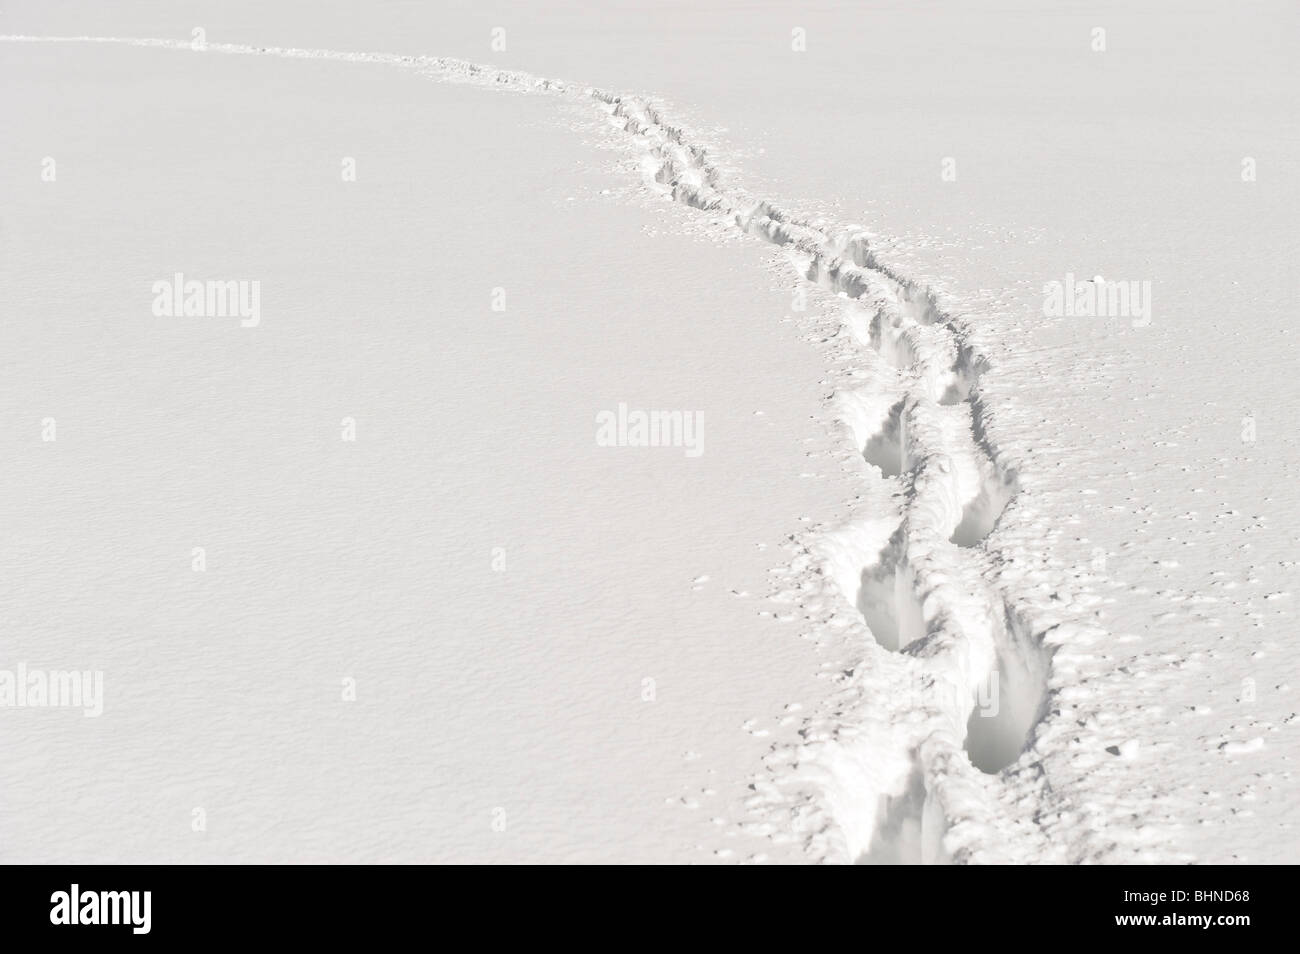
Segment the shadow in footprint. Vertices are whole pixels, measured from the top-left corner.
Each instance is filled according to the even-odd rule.
[[[878,467],[884,477],[898,477],[903,470],[903,456],[901,426],[901,415],[904,403],[900,401],[891,407],[888,414],[880,428],[864,445],[862,456],[868,463]]]
[[[923,857],[922,821],[926,794],[921,774],[915,771],[909,780],[906,790],[900,795],[882,797],[878,811],[881,820],[877,826],[870,847],[856,862],[863,865],[885,865],[922,864]]]
[[[882,560],[863,571],[857,601],[857,606],[878,644],[891,652],[900,652],[926,633],[921,608],[908,581],[900,579],[892,545],[882,556]]]
[[[980,687],[976,704],[968,721],[965,748],[972,764],[985,774],[995,774],[1015,762],[1027,746],[1031,733],[1045,712],[1050,654],[1019,620],[1012,611],[1008,610],[1006,628],[998,648],[997,668]]]
[[[979,545],[992,531],[1014,494],[1014,490],[997,478],[989,478],[978,496],[965,505],[962,519],[949,539],[959,547],[968,548]]]

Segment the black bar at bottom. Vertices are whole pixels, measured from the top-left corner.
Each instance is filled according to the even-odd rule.
[[[696,883],[679,875],[656,887],[654,872],[605,874],[595,884],[580,870],[554,872],[539,883],[530,871],[516,884],[509,872],[427,870],[421,867],[305,866],[9,866],[0,869],[0,933],[9,951],[15,942],[146,943],[153,941],[285,940],[337,944],[400,940],[414,931],[468,930],[471,937],[487,940],[517,931],[539,942],[556,932],[617,946],[645,931],[663,944],[692,943],[687,925],[697,922],[735,938],[753,934],[772,938],[774,919],[784,939],[806,931],[809,943],[825,940],[815,922],[823,917],[852,928],[860,941],[885,940],[901,931],[923,930],[925,942],[989,940],[1003,930],[1043,939],[1129,938],[1140,943],[1184,942],[1199,937],[1221,944],[1286,930],[1290,868],[1117,868],[855,869],[846,882],[828,883],[806,872],[795,882]],[[624,937],[600,936],[612,926]]]

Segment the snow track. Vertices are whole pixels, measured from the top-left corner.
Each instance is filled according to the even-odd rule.
[[[1032,752],[1035,730],[1052,707],[1052,654],[1064,640],[1098,635],[1048,599],[1060,575],[1040,553],[1030,573],[1008,574],[992,543],[1019,506],[1022,466],[997,447],[992,410],[985,404],[980,381],[992,368],[976,342],[977,317],[949,313],[934,292],[899,275],[876,256],[864,231],[857,226],[828,224],[777,207],[729,184],[701,146],[648,101],[451,59],[213,43],[202,46],[164,39],[4,36],[6,42],[118,43],[146,48],[389,64],[441,80],[579,98],[604,110],[642,152],[648,185],[782,250],[800,277],[834,298],[867,384],[835,394],[832,405],[863,471],[874,510],[846,526],[814,535],[789,571],[792,596],[812,622],[861,641],[864,659],[843,675],[830,707],[807,719],[798,745],[773,747],[749,807],[769,832],[795,832],[815,858],[887,863],[1081,860],[1080,840],[1055,838],[1046,819],[1068,816],[1067,797],[1053,790]],[[1016,585],[1029,576],[1033,590]]]

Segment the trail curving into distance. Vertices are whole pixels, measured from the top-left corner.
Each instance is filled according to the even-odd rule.
[[[780,248],[801,278],[836,297],[867,383],[833,396],[836,415],[864,464],[865,479],[887,485],[894,509],[816,536],[789,574],[803,581],[786,596],[861,636],[865,659],[845,675],[829,710],[808,721],[798,746],[773,749],[751,800],[755,834],[794,831],[814,858],[886,863],[1080,860],[1084,850],[1053,834],[1051,819],[1068,815],[1068,797],[1053,789],[1031,753],[1036,730],[1053,706],[1052,657],[1063,641],[1097,639],[1098,633],[1044,609],[1043,600],[1010,584],[988,542],[1021,493],[1020,462],[999,451],[980,382],[992,369],[971,332],[977,317],[950,314],[934,292],[909,280],[878,259],[859,226],[830,224],[779,208],[728,183],[706,151],[650,101],[453,59],[279,47],[132,38],[2,36],[4,42],[106,43],[208,54],[248,55],[390,64],[439,80],[582,99],[608,115],[644,155],[648,184],[744,233]]]

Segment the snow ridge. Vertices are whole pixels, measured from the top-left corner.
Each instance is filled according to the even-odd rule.
[[[829,224],[779,208],[728,184],[702,147],[647,100],[454,59],[218,43],[195,44],[167,39],[1,36],[2,41],[112,43],[186,51],[390,64],[441,80],[581,98],[601,107],[644,153],[650,186],[783,250],[802,279],[838,298],[844,326],[859,352],[867,385],[835,394],[834,407],[853,452],[889,509],[813,537],[790,569],[799,586],[786,595],[822,624],[862,643],[865,659],[843,677],[830,709],[806,721],[800,744],[772,749],[751,801],[757,835],[795,831],[811,856],[827,860],[878,862],[991,862],[1079,860],[1080,847],[1064,848],[1049,819],[1070,816],[1032,751],[1035,733],[1053,702],[1052,655],[1065,640],[1094,641],[1100,632],[1064,613],[1049,611],[1043,597],[1017,588],[988,543],[1002,519],[1019,505],[1021,463],[997,448],[993,412],[982,398],[981,379],[992,367],[978,346],[975,320],[945,311],[936,293],[901,276],[876,257],[862,228]]]

